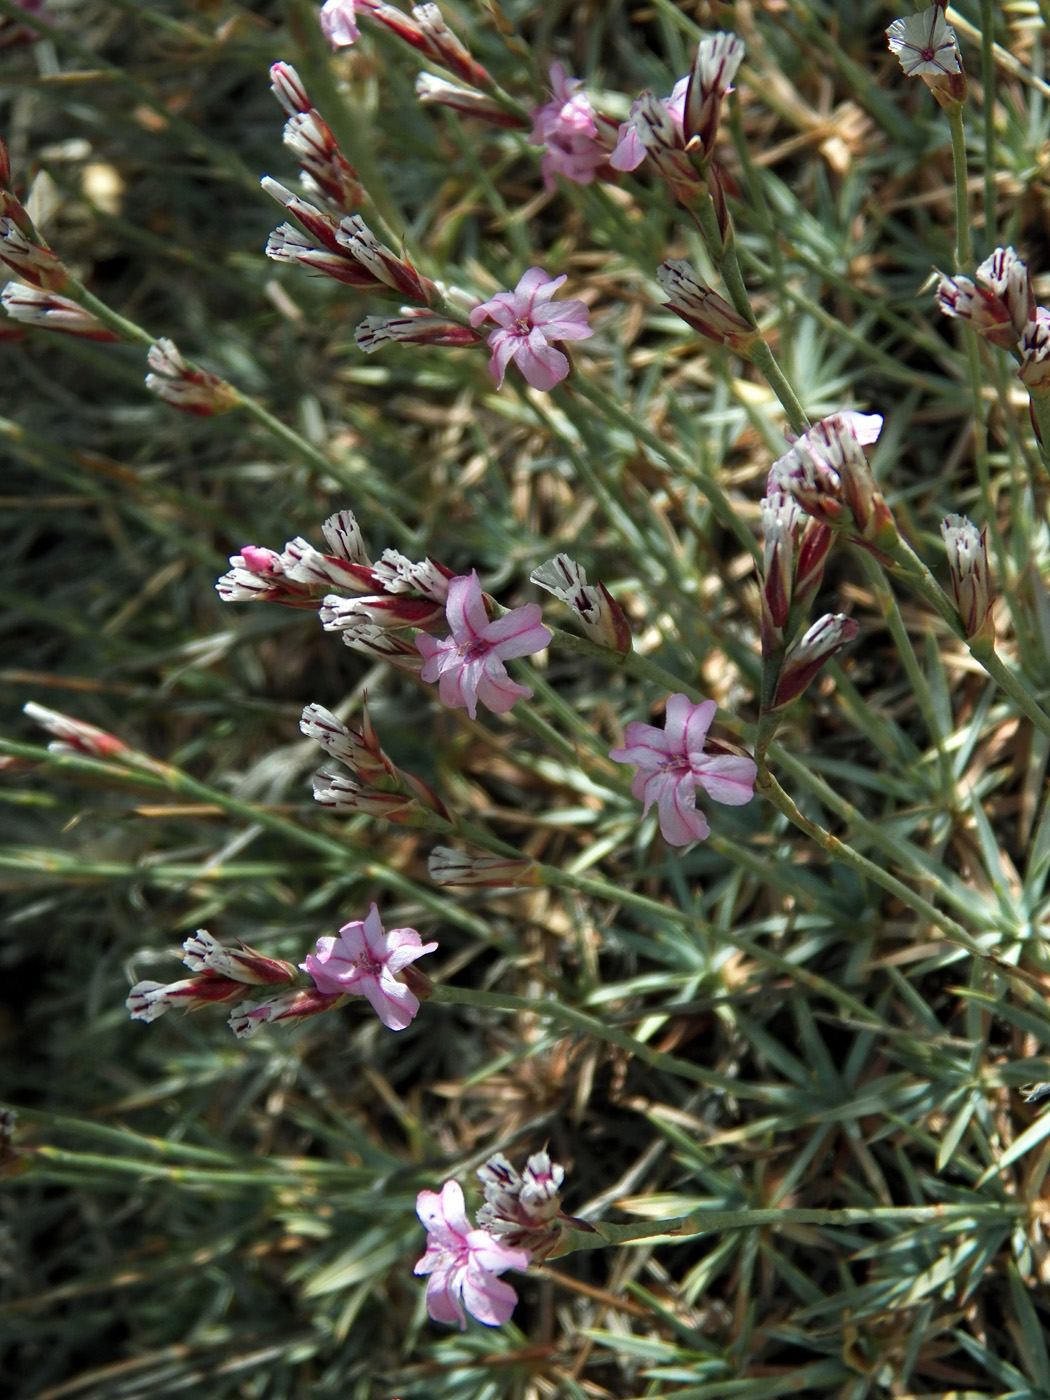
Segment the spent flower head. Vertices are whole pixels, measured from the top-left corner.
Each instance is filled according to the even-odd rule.
[[[568,555],[561,552],[532,571],[531,581],[550,592],[572,610],[587,637],[598,644],[611,648],[624,655],[631,650],[632,642],[630,626],[622,609],[611,596],[603,583],[588,584],[585,569]]]

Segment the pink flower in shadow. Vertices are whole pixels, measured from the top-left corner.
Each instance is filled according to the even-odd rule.
[[[547,146],[540,164],[546,190],[556,189],[556,175],[560,174],[572,182],[584,185],[592,183],[596,172],[608,161],[607,153],[598,142],[593,110],[586,95],[577,91],[582,85],[582,80],[569,77],[562,63],[554,62],[550,68],[552,100],[531,110],[533,128],[529,139],[531,144]]]
[[[541,609],[536,603],[513,609],[495,621],[489,621],[476,571],[469,575],[450,579],[445,613],[452,633],[441,641],[421,633],[414,640],[424,660],[421,676],[427,682],[439,681],[440,700],[449,707],[465,707],[472,719],[476,718],[478,700],[494,713],[508,712],[519,698],[531,698],[532,690],[509,679],[503,660],[535,653],[545,647],[553,635],[541,622]]]
[[[514,290],[502,292],[470,311],[470,325],[475,329],[486,320],[496,321],[498,328],[489,334],[487,342],[493,352],[488,368],[498,387],[502,385],[507,367],[513,359],[528,383],[535,388],[548,391],[569,374],[570,363],[566,355],[550,346],[552,340],[581,340],[594,334],[588,323],[588,308],[582,300],[570,300],[554,305],[549,304],[554,293],[566,280],[565,274],[552,280],[541,268],[533,267],[525,272]]]
[[[417,1213],[428,1232],[426,1252],[413,1268],[416,1275],[429,1275],[426,1291],[427,1313],[435,1322],[457,1323],[465,1331],[467,1312],[487,1326],[498,1326],[508,1321],[518,1300],[514,1289],[496,1276],[508,1269],[526,1270],[531,1258],[528,1250],[508,1247],[484,1229],[472,1229],[466,1217],[462,1189],[456,1181],[448,1180],[440,1194],[424,1190],[417,1196]]]
[[[710,829],[705,816],[695,808],[696,789],[701,786],[713,800],[729,805],[742,805],[751,800],[757,769],[752,759],[735,755],[706,755],[703,750],[706,736],[717,707],[713,700],[693,705],[684,694],[674,694],[667,700],[665,729],[638,722],[628,723],[625,732],[626,747],[610,751],[609,757],[616,762],[634,765],[638,769],[632,781],[631,793],[644,803],[643,817],[656,802],[661,832],[668,843],[680,847],[709,836]]]
[[[376,904],[372,903],[366,920],[352,922],[341,928],[337,937],[322,937],[317,941],[316,954],[310,954],[300,967],[310,975],[320,992],[326,995],[364,995],[384,1025],[395,1031],[405,1029],[419,1011],[418,998],[394,975],[409,964],[438,947],[437,941],[423,944],[417,931],[407,928],[384,931]]]

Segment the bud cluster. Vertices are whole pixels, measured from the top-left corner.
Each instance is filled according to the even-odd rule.
[[[308,705],[303,711],[300,728],[304,735],[318,743],[328,755],[351,769],[351,776],[323,769],[314,776],[314,799],[325,806],[400,821],[420,805],[447,818],[446,809],[429,785],[413,774],[396,766],[382,750],[365,703],[362,707],[362,727],[360,731],[351,730],[329,711],[318,704]]]
[[[496,1154],[476,1171],[486,1200],[476,1214],[476,1224],[509,1246],[527,1249],[534,1258],[543,1258],[550,1254],[560,1239],[562,1228],[559,1223],[561,1212],[560,1192],[565,1176],[565,1168],[551,1161],[545,1151],[529,1156],[524,1172],[519,1173],[503,1154]]]

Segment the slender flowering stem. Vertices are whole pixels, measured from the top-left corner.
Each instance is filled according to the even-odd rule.
[[[936,582],[927,568],[902,538],[898,537],[897,543],[887,551],[898,570],[919,593],[931,604],[959,638],[966,644],[970,653],[1040,731],[1050,737],[1050,717],[1037,703],[1019,679],[1000,659],[990,638],[967,638],[955,606]]]
[[[514,1013],[524,1013],[545,1019],[570,1031],[579,1031],[624,1050],[651,1066],[664,1072],[740,1098],[768,1102],[775,1092],[758,1085],[751,1085],[658,1050],[624,1031],[582,1011],[559,1002],[543,998],[524,997],[440,984],[433,988],[432,1001],[452,1005],[461,1005]]]
[[[574,1228],[571,1221],[566,1222],[564,1242],[552,1257],[615,1245],[670,1242],[693,1239],[729,1230],[808,1226],[839,1227],[941,1223],[971,1232],[981,1221],[1000,1228],[1027,1215],[1029,1207],[1022,1202],[1003,1201],[923,1206],[879,1206],[867,1208],[815,1209],[786,1207],[754,1208],[732,1211],[699,1210],[689,1215],[632,1225],[620,1225],[602,1221],[580,1222],[584,1228]]]
[[[704,491],[719,520],[755,558],[759,558],[759,551],[753,536],[735,510],[723,489],[713,477],[700,470],[670,443],[662,439],[593,381],[577,375],[569,384],[554,392],[554,398],[568,410],[560,395],[575,394],[593,403],[605,419],[624,429],[659,455],[664,461],[682,471]]]
[[[743,278],[736,252],[735,240],[731,226],[724,240],[721,235],[712,197],[706,192],[695,209],[700,228],[711,255],[728,289],[736,311],[751,325],[757,329],[758,325]],[[793,389],[764,339],[758,339],[748,351],[747,357],[764,376],[783,407],[792,431],[797,434],[803,434],[811,424]]]
[[[970,218],[967,182],[967,164],[963,108],[958,104],[954,104],[947,109],[952,146],[956,215],[955,271],[962,274],[968,270],[971,260]]]
[[[800,830],[807,834],[826,851],[895,896],[941,931],[947,939],[975,957],[992,964],[1013,981],[1018,981],[1045,995],[1042,981],[1037,977],[1005,962],[970,935],[963,927],[905,884],[804,815],[763,763],[759,769],[756,788]],[[1001,937],[996,929],[993,934],[997,943]]]

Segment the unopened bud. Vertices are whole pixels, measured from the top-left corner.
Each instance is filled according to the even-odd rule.
[[[132,1018],[148,1023],[175,1007],[188,1011],[212,1004],[228,1002],[244,993],[244,984],[242,980],[209,975],[205,975],[167,984],[148,981],[139,982],[131,988],[125,1003]]]
[[[286,961],[270,958],[243,944],[235,948],[226,947],[215,939],[205,930],[201,929],[184,941],[182,961],[194,972],[244,983],[261,985],[287,983],[296,977],[296,968]]]
[[[60,290],[67,280],[68,274],[60,259],[51,250],[33,242],[13,216],[0,217],[0,259],[27,282],[44,289]],[[5,195],[4,206],[17,203],[12,196]]]
[[[754,343],[761,338],[759,331],[744,318],[722,297],[698,279],[687,261],[673,258],[661,264],[657,271],[657,277],[669,299],[667,306],[690,326],[709,339],[728,346],[746,356]]]
[[[345,1000],[344,995],[325,995],[313,987],[303,987],[281,992],[257,1002],[243,1002],[234,1007],[228,1019],[228,1026],[239,1039],[250,1038],[264,1025],[274,1022],[287,1022],[290,1026],[301,1020],[333,1009]]]
[[[47,746],[50,752],[69,754],[82,754],[101,759],[119,758],[134,751],[126,743],[104,730],[33,702],[27,702],[23,707],[23,712],[56,739]]]
[[[953,514],[946,517],[940,528],[947,552],[954,597],[967,638],[974,638],[990,627],[991,595],[985,530],[979,530],[968,518]]]
[[[477,343],[482,337],[468,327],[434,314],[422,308],[403,308],[401,315],[394,317],[369,316],[355,329],[355,342],[363,353],[372,354],[390,343],[395,343],[457,347]]]
[[[719,32],[702,39],[698,45],[690,77],[683,117],[683,129],[686,142],[697,137],[704,157],[709,157],[713,150],[719,123],[722,100],[729,91],[744,56],[745,48],[743,40],[730,32]]]
[[[534,861],[487,854],[475,855],[442,846],[436,846],[428,858],[428,873],[437,884],[451,886],[529,887],[539,883],[539,868]]]
[[[38,287],[9,281],[0,292],[0,304],[12,320],[51,331],[75,335],[82,338],[105,342],[119,341],[120,337],[74,301]]]
[[[977,284],[964,276],[942,277],[937,293],[942,313],[961,320],[983,338],[1004,348],[1013,349],[1037,312],[1027,266],[1010,247],[999,247],[976,269]]]
[[[857,635],[859,624],[843,614],[822,616],[806,631],[798,642],[788,650],[781,669],[774,698],[770,709],[776,709],[791,703],[801,695],[825,663]]]
[[[625,614],[602,583],[588,585],[585,569],[565,554],[559,554],[532,571],[531,580],[557,597],[573,611],[588,638],[623,655],[631,650],[632,642],[630,627]]]
[[[1040,306],[1025,326],[1019,345],[1021,364],[1018,375],[1031,393],[1044,393],[1050,390],[1050,311]]]
[[[237,396],[233,388],[218,376],[185,361],[172,340],[164,338],[151,345],[147,358],[152,373],[148,374],[145,381],[147,389],[177,409],[199,416],[209,416],[227,412],[237,405]]]

